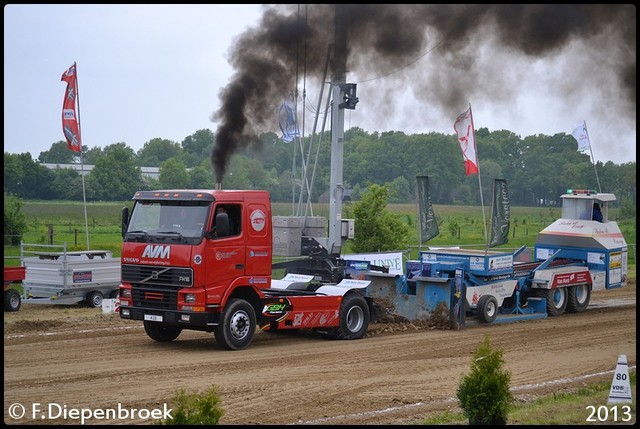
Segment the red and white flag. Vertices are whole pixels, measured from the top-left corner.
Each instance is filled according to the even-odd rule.
[[[468,175],[478,174],[479,170],[478,166],[477,153],[474,128],[471,109],[471,105],[468,110],[458,116],[454,124],[454,129],[457,133],[458,139],[462,152],[466,173]]]
[[[62,74],[61,81],[67,82],[62,110],[62,123],[63,133],[67,141],[69,149],[76,152],[81,152],[81,141],[79,131],[79,125],[76,113],[77,87],[76,64],[75,62],[73,65]]]

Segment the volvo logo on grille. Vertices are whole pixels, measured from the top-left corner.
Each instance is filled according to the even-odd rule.
[[[148,281],[153,279],[157,280],[161,274],[162,274],[166,272],[172,268],[168,267],[159,271],[152,271],[150,275],[140,281],[140,283],[144,283]]]

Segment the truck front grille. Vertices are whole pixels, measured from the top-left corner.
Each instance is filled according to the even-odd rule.
[[[189,287],[193,285],[193,268],[152,266],[146,265],[122,265],[121,270],[122,281],[134,284],[147,285]]]

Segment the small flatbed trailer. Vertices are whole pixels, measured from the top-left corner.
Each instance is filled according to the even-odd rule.
[[[7,311],[14,312],[19,310],[21,306],[21,297],[19,291],[11,286],[16,283],[22,283],[25,277],[26,268],[22,266],[14,267],[10,267],[4,266],[4,310]]]
[[[62,246],[25,244],[21,246],[21,255],[22,263],[25,269],[25,277],[22,283],[24,289],[22,300],[23,304],[55,304],[66,305],[82,303],[94,308],[101,307],[104,298],[117,298],[121,275],[121,261],[119,257],[113,257],[111,251],[102,250],[66,251],[66,244]],[[62,248],[62,251],[41,250],[50,247]]]

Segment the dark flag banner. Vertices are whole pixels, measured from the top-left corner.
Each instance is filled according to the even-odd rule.
[[[429,187],[428,176],[416,176],[417,186],[417,194],[419,211],[420,231],[420,244],[425,243],[439,234],[438,226],[433,209],[432,204]]]
[[[74,63],[71,67],[62,74],[61,80],[67,83],[62,111],[62,121],[63,133],[67,141],[69,149],[76,152],[81,152],[81,145],[78,120],[76,113],[77,85],[76,64]]]
[[[293,94],[290,94],[288,98],[284,101],[279,110],[278,117],[279,124],[282,134],[282,140],[286,143],[291,143],[295,138],[300,136],[299,130],[297,125],[295,107],[293,100]]]
[[[494,179],[493,192],[491,235],[491,239],[489,245],[490,248],[504,244],[508,242],[508,237],[510,226],[510,208],[507,184],[506,180],[502,179]]]

